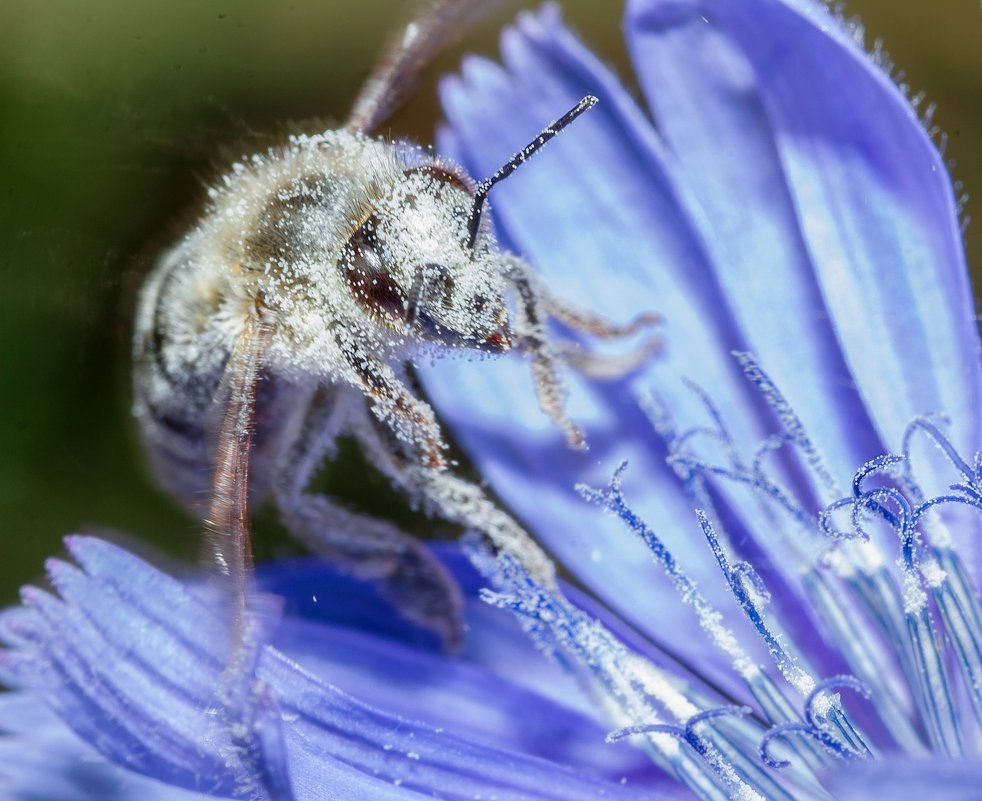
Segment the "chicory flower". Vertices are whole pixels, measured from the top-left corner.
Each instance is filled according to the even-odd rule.
[[[666,357],[627,379],[600,383],[570,376],[571,414],[588,434],[589,452],[571,452],[537,408],[525,366],[512,360],[444,363],[420,368],[429,394],[482,475],[597,600],[567,587],[565,596],[536,585],[516,561],[467,548],[480,576],[454,548],[440,551],[467,594],[467,643],[456,657],[380,603],[370,587],[308,562],[270,566],[259,580],[268,613],[252,620],[240,671],[225,677],[224,621],[205,587],[174,580],[119,547],[84,537],[67,541],[77,567],[55,560],[48,567],[56,595],[28,588],[23,606],[0,617],[0,676],[16,691],[0,698],[0,785],[10,798],[471,798],[522,799],[633,798],[772,799],[965,797],[982,777],[977,757],[982,706],[982,618],[978,598],[982,364],[951,186],[940,157],[908,101],[860,46],[860,31],[807,0],[629,0],[626,33],[646,109],[563,26],[555,7],[525,17],[503,36],[503,66],[473,58],[442,87],[447,120],[438,147],[477,176],[488,175],[546,121],[587,93],[599,96],[600,106],[495,192],[493,212],[502,244],[529,257],[557,294],[619,320],[657,308],[665,317]]]

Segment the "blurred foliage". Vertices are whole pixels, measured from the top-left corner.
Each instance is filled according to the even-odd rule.
[[[173,553],[192,557],[199,548],[199,528],[154,489],[146,473],[129,413],[129,337],[135,293],[156,252],[174,236],[225,152],[235,155],[259,149],[291,120],[342,118],[387,34],[411,12],[412,4],[390,0],[294,0],[290,2],[175,0],[132,3],[121,0],[4,0],[0,7],[0,303],[0,604],[14,600],[16,587],[39,576],[45,556],[60,551],[60,536],[76,530],[121,530],[164,544]],[[855,0],[849,7],[906,70],[906,81],[938,103],[937,121],[951,136],[948,154],[959,163],[955,176],[981,193],[982,81],[979,8],[975,2],[899,5],[889,0]],[[493,23],[441,57],[427,74],[413,103],[392,121],[391,132],[427,142],[439,113],[434,90],[438,74],[454,69],[464,51],[496,52],[496,35]],[[621,74],[629,74],[613,3],[567,2],[567,17]],[[349,497],[399,503],[384,482],[351,467],[335,473]],[[982,268],[982,238],[970,229],[971,262]],[[261,540],[266,553],[289,546],[269,536]]]

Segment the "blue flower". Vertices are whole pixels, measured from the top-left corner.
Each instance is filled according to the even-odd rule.
[[[647,110],[564,28],[554,7],[525,17],[503,37],[504,66],[473,58],[442,89],[447,121],[438,146],[477,176],[488,175],[552,117],[589,92],[601,105],[493,194],[494,216],[503,245],[530,258],[559,295],[618,320],[655,308],[665,314],[666,357],[627,379],[600,383],[570,376],[571,413],[588,434],[589,452],[572,452],[536,406],[526,367],[514,360],[440,363],[420,370],[431,397],[484,478],[591,593],[539,587],[514,559],[465,548],[479,572],[453,547],[438,550],[466,591],[468,636],[461,654],[448,658],[428,634],[400,620],[368,587],[309,561],[269,566],[259,579],[266,612],[251,619],[239,670],[228,672],[224,624],[206,585],[176,581],[117,546],[84,537],[67,541],[77,567],[56,559],[48,565],[55,594],[25,589],[25,605],[0,617],[0,676],[17,691],[0,697],[0,785],[11,799],[234,798],[763,799],[976,798],[982,767],[977,760],[982,703],[982,613],[979,608],[982,363],[951,186],[942,161],[908,101],[858,43],[859,31],[807,0],[629,0],[626,32]]]

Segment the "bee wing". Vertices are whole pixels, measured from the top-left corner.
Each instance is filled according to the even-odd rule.
[[[236,626],[241,626],[251,577],[251,546],[248,514],[249,464],[257,385],[271,335],[271,327],[258,319],[250,318],[240,334],[229,357],[215,401],[216,411],[215,469],[207,520],[208,530],[207,553],[222,575],[228,579],[228,588],[234,608]]]
[[[507,4],[507,0],[432,0],[414,20],[408,23],[399,35],[391,41],[359,93],[345,127],[349,130],[362,133],[371,132],[403,102],[409,93],[419,73],[439,50]]]

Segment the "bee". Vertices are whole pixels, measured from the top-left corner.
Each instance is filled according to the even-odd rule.
[[[370,135],[405,96],[413,78],[463,17],[480,5],[474,0],[444,0],[406,28],[369,78],[340,129],[290,138],[284,145],[238,162],[210,189],[207,212],[159,259],[140,292],[134,336],[134,412],[158,483],[205,519],[210,553],[242,610],[248,595],[250,571],[249,506],[273,500],[287,529],[308,547],[356,575],[376,581],[402,614],[456,643],[461,631],[459,591],[449,574],[422,544],[387,522],[356,513],[310,488],[311,480],[343,435],[355,438],[371,463],[430,513],[479,532],[494,549],[511,552],[540,582],[553,582],[553,565],[518,522],[492,502],[479,486],[455,474],[448,463],[446,440],[432,408],[414,391],[409,370],[415,357],[458,349],[497,355],[515,349],[529,358],[541,408],[556,421],[573,447],[583,447],[583,435],[567,416],[560,364],[567,349],[549,333],[550,318],[601,337],[625,336],[657,320],[650,314],[621,327],[556,300],[521,257],[498,249],[485,208],[489,191],[596,101],[589,96],[547,128],[488,179],[478,183],[458,167],[417,146]],[[590,371],[591,358],[581,352],[575,366]],[[607,368],[596,358],[591,366],[601,372]]]

